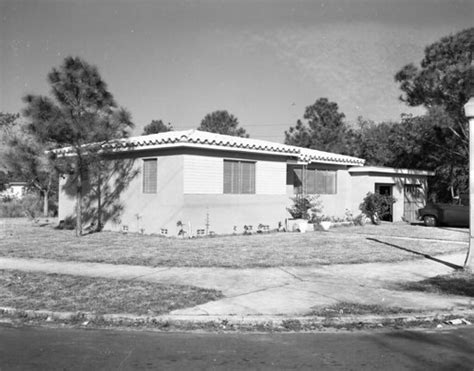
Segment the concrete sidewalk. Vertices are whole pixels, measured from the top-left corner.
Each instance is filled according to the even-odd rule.
[[[401,282],[416,281],[453,271],[449,264],[463,265],[465,254],[454,254],[435,257],[440,261],[425,259],[392,263],[375,263],[305,267],[287,267],[244,269],[173,267],[151,267],[95,263],[65,262],[37,259],[0,258],[0,269],[16,269],[24,271],[35,271],[83,276],[100,277],[197,286],[219,290],[225,295],[224,299],[194,307],[174,311],[170,315],[183,316],[241,316],[266,315],[301,316],[315,309],[342,302],[383,305],[389,307],[400,307],[417,311],[447,311],[472,308],[472,298],[404,291],[397,287]]]

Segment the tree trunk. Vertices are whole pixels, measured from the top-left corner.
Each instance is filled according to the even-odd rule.
[[[44,190],[43,193],[43,215],[44,217],[48,217],[49,211],[49,192],[48,190]]]
[[[102,212],[101,193],[101,183],[100,168],[99,170],[98,179],[97,198],[98,207],[97,212],[97,222],[96,231],[98,232],[102,230]]]
[[[78,176],[78,182],[76,190],[76,236],[79,237],[82,235],[82,176],[80,173]]]

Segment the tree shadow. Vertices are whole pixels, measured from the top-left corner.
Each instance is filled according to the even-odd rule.
[[[120,196],[127,188],[130,183],[138,174],[139,170],[134,167],[134,159],[100,159],[91,164],[88,171],[83,188],[82,220],[87,232],[91,232],[100,231],[107,222],[120,223],[120,219],[125,206],[120,200]],[[67,195],[75,196],[75,180],[71,175],[67,180],[63,188]]]
[[[412,369],[421,369],[472,370],[472,366],[474,359],[473,346],[470,340],[471,329],[457,329],[457,331],[442,332],[426,331],[394,331],[383,333],[377,336],[367,335],[367,341],[371,341],[378,346],[382,353],[389,352],[393,355],[396,355],[399,360],[400,364],[409,364]]]
[[[375,238],[368,237],[365,239],[372,241],[387,245],[388,246],[393,247],[400,250],[424,257],[425,258],[447,266],[456,270],[462,270],[463,268],[464,267],[436,258],[431,256],[427,254],[420,253],[420,252],[403,247],[390,243],[382,241],[379,240]]]
[[[437,293],[441,293],[451,295],[474,297],[474,275],[467,273],[460,273],[456,273],[445,275],[440,275],[416,282],[409,282],[401,284],[401,289],[411,291],[417,291]]]

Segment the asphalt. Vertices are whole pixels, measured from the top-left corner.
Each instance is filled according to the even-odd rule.
[[[450,273],[458,266],[463,266],[465,255],[460,253],[393,263],[377,263],[324,265],[309,267],[287,267],[244,269],[175,267],[151,267],[111,264],[12,258],[0,257],[0,269],[11,269],[83,276],[145,281],[150,282],[189,285],[219,290],[224,294],[225,298],[193,307],[172,311],[168,317],[182,318],[220,318],[234,316],[244,317],[267,316],[273,317],[278,316],[290,317],[303,316],[309,312],[343,302],[370,304],[408,309],[414,312],[449,312],[474,309],[472,299],[468,297],[409,291],[402,289],[401,284],[405,282],[416,281],[442,274]]]

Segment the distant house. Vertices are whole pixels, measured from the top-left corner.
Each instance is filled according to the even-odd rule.
[[[222,135],[194,130],[169,132],[129,138],[106,146],[111,159],[134,159],[133,168],[140,174],[131,179],[120,194],[115,216],[105,220],[105,229],[111,230],[175,235],[182,228],[195,235],[210,232],[226,234],[243,231],[244,225],[253,225],[254,229],[260,224],[268,225],[273,228],[290,216],[285,208],[293,203],[289,199],[298,193],[318,194],[323,205],[323,215],[342,217],[349,211],[356,215],[360,213],[359,205],[368,192],[377,192],[393,195],[397,200],[391,213],[391,221],[414,220],[416,209],[425,205],[428,172],[422,171],[364,166],[364,159],[266,141]],[[74,213],[75,198],[65,191],[66,177],[61,182],[59,198],[59,218],[63,219]],[[115,187],[111,186],[105,193],[110,194]]]
[[[9,182],[6,186],[4,191],[0,192],[0,198],[5,199],[21,199],[26,193],[27,187],[27,183],[25,182],[18,181],[14,182]]]

